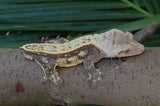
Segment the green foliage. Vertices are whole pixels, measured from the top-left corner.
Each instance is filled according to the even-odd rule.
[[[155,21],[158,23],[160,22],[160,0],[66,0],[15,0],[17,1],[11,0],[0,0],[0,31],[5,32],[0,34],[0,47],[7,48],[17,48],[22,45],[26,43],[36,42],[40,42],[40,38],[43,36],[47,36],[50,38],[56,38],[57,35],[63,35],[67,36],[71,39],[78,37],[76,33],[81,33],[81,35],[92,32],[97,33],[103,32],[113,28],[117,28],[126,31],[135,31],[140,29],[152,22]],[[159,46],[160,39],[159,38],[160,33],[158,30],[157,33],[144,42],[145,46]],[[5,33],[10,32],[10,35]],[[21,31],[21,33],[18,32]]]

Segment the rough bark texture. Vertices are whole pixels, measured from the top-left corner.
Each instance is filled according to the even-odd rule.
[[[55,102],[55,98],[58,99],[62,99],[67,102],[73,104],[94,104],[115,106],[119,105],[123,106],[136,105],[160,105],[160,66],[159,68],[160,62],[160,48],[146,48],[145,52],[141,55],[132,57],[117,59],[103,59],[97,63],[96,62],[96,67],[101,69],[104,73],[103,80],[103,84],[98,84],[95,89],[90,88],[89,84],[85,82],[86,75],[84,69],[82,65],[77,66],[68,68],[58,68],[59,72],[61,76],[64,81],[64,85],[60,87],[55,86],[52,82],[49,81],[45,84],[40,83],[41,78],[43,77],[43,73],[40,67],[34,61],[26,60],[20,51],[16,49],[0,49],[0,105],[27,105],[31,106],[32,105],[47,104],[51,104]]]

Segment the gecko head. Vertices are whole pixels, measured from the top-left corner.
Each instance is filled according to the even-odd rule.
[[[133,37],[132,33],[128,32],[125,33],[119,30],[113,30],[113,34],[112,35],[114,39],[112,39],[112,44],[115,49],[113,49],[112,56],[113,57],[125,57],[138,55],[144,52],[144,46],[136,41],[132,39],[134,38]]]
[[[118,57],[125,57],[138,55],[143,53],[144,51],[145,50],[143,45],[138,42],[134,40],[133,41],[133,36],[130,32],[126,32],[125,34],[124,32],[124,39],[121,41],[123,41],[122,45],[121,45],[119,50],[116,55]]]
[[[118,57],[125,57],[132,56],[140,54],[144,52],[144,46],[136,41],[134,40],[133,39],[133,35],[129,32],[124,33],[124,32],[121,31],[116,29],[113,29],[109,31],[100,35],[103,36],[99,40],[97,44],[100,47],[98,48],[102,48],[102,49],[106,55],[106,57],[113,57],[111,58]]]
[[[120,44],[120,49],[119,50],[121,51],[117,52],[117,57],[125,57],[138,55],[144,52],[144,46],[138,42],[133,39],[133,37],[132,33],[128,32],[124,33],[123,33],[122,37],[123,35],[122,39],[119,39],[117,43]]]

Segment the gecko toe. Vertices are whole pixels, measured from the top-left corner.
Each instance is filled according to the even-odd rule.
[[[101,69],[96,69],[96,73],[94,73],[93,78],[93,80],[97,80],[101,79],[101,74],[103,73],[99,70]]]
[[[91,87],[92,89],[96,87],[97,83],[96,82],[92,82],[91,85]]]
[[[43,84],[47,84],[46,83],[48,79],[46,77],[42,77],[44,78],[41,78],[40,82]]]
[[[96,80],[93,80],[91,84],[91,88],[95,88],[97,86],[102,84],[103,82],[104,81],[100,78]]]
[[[88,77],[86,78],[85,82],[89,82],[92,78],[92,75],[89,73]]]
[[[61,78],[55,82],[56,85],[61,86],[63,84],[63,80]]]

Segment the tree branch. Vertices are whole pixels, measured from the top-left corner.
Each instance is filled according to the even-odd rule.
[[[137,41],[137,42],[141,42],[144,41],[144,40],[155,32],[157,28],[157,24],[158,23],[154,22],[150,24],[144,28],[134,34],[133,39]]]
[[[104,73],[103,80],[103,84],[98,84],[95,89],[90,88],[89,84],[85,82],[86,76],[83,66],[79,65],[74,67],[66,68],[57,68],[64,82],[63,86],[59,87],[54,85],[50,80],[45,84],[40,83],[41,78],[43,77],[43,73],[40,67],[34,61],[26,60],[20,51],[15,49],[0,49],[0,59],[1,57],[0,66],[0,105],[12,105],[16,104],[25,106],[26,105],[31,105],[54,104],[59,100],[63,100],[68,103],[75,104],[88,104],[111,105],[160,105],[160,66],[159,68],[160,62],[160,48],[146,48],[145,53],[138,56],[128,57],[129,58],[114,59],[103,59],[97,63],[96,62],[96,67],[99,67]],[[63,104],[63,101],[60,102]]]

